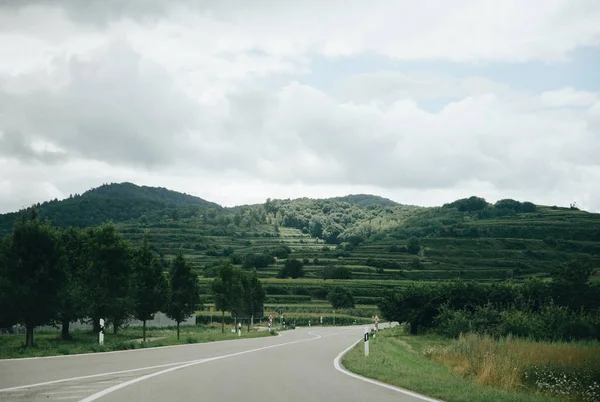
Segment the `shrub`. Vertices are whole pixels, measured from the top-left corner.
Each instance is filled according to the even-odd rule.
[[[460,334],[470,332],[471,328],[470,318],[467,312],[459,310],[454,310],[445,306],[443,306],[434,321],[436,328],[436,332],[448,338],[458,338]]]
[[[312,290],[311,293],[312,297],[322,300],[326,299],[328,293],[328,289],[324,287],[320,288],[317,288]]]
[[[420,242],[418,238],[413,237],[408,240],[406,248],[408,252],[409,253],[415,255],[419,253],[421,248]]]
[[[331,304],[334,309],[345,308],[354,308],[354,299],[352,293],[346,289],[338,286],[334,288],[328,293],[327,298]]]
[[[299,260],[294,258],[286,261],[284,266],[280,270],[277,275],[278,278],[285,278],[290,277],[294,279],[299,278],[304,276],[303,263]]]
[[[323,279],[350,279],[352,278],[352,274],[351,270],[345,267],[326,267],[323,271]]]

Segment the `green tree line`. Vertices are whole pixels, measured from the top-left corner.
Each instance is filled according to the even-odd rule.
[[[197,276],[180,251],[169,265],[149,245],[147,232],[138,248],[134,247],[109,223],[93,228],[81,229],[70,227],[65,229],[55,228],[47,221],[41,221],[36,206],[20,212],[10,234],[0,239],[0,328],[8,328],[18,323],[26,328],[26,347],[34,346],[34,328],[46,325],[62,326],[61,335],[62,339],[70,339],[69,323],[78,320],[92,322],[94,332],[100,333],[100,318],[112,325],[115,333],[130,317],[143,321],[143,337],[146,338],[146,323],[160,310],[176,322],[178,339],[180,323],[193,315],[202,304]],[[218,277],[215,281],[215,294],[221,297],[218,306],[228,311],[255,314],[264,301],[264,292],[255,271],[246,272],[237,269],[231,278]],[[223,294],[218,285],[219,281],[235,291]]]
[[[600,339],[600,285],[590,283],[589,278],[592,270],[588,264],[575,260],[554,270],[551,281],[545,281],[537,278],[529,280],[522,284],[504,283],[488,284],[458,280],[432,284],[413,284],[399,291],[387,293],[379,305],[383,317],[388,320],[408,323],[412,334],[433,330],[448,336],[457,336],[461,333],[472,332],[484,333],[492,335],[516,335],[545,340]]]

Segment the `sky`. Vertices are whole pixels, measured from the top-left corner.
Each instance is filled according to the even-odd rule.
[[[596,0],[371,0],[284,1],[270,0],[37,0],[0,0],[0,213],[14,211],[37,202],[79,194],[105,183],[128,182],[186,192],[226,206],[264,202],[267,198],[328,197],[362,193],[378,194],[404,204],[432,206],[475,195],[493,202],[508,197],[544,205],[576,206],[600,213],[600,2]]]

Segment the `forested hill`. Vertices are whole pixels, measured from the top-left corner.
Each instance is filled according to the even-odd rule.
[[[111,220],[116,223],[140,219],[149,221],[156,220],[164,216],[191,215],[200,210],[211,208],[219,210],[223,208],[219,205],[194,196],[162,188],[141,186],[126,182],[108,184],[92,189],[80,195],[75,194],[64,200],[51,200],[37,205],[41,219],[48,219],[55,225],[61,227],[85,227],[96,226]],[[0,214],[0,234],[9,232],[18,213]]]

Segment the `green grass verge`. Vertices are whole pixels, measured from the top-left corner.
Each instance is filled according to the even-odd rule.
[[[185,326],[180,327],[180,339],[177,341],[176,327],[147,328],[147,342],[141,342],[142,334],[142,327],[121,329],[117,335],[110,333],[105,334],[105,340],[104,345],[100,346],[97,341],[96,335],[88,331],[72,331],[72,341],[60,340],[60,332],[36,332],[34,336],[35,346],[31,348],[24,348],[25,334],[0,335],[0,358],[12,358],[35,357],[76,354],[147,348],[183,344],[201,343],[214,341],[243,339],[269,336],[268,331],[253,331],[248,332],[245,326],[240,337],[230,331],[230,326],[225,325],[225,333],[221,332],[220,324],[207,325]]]
[[[367,359],[364,355],[364,346],[362,341],[344,356],[342,363],[347,369],[358,374],[391,384],[449,402],[533,402],[554,401],[558,400],[547,396],[510,392],[487,386],[480,385],[467,378],[462,377],[454,373],[448,368],[440,364],[427,359],[420,352],[424,346],[447,345],[454,341],[431,336],[404,336],[404,328],[399,326],[394,328],[380,331],[375,339],[370,340],[370,354]]]

